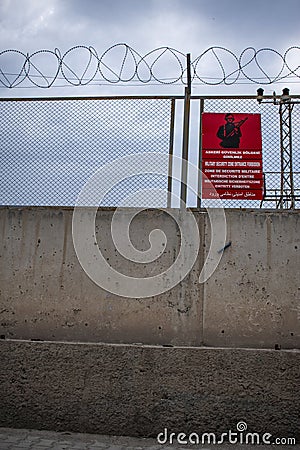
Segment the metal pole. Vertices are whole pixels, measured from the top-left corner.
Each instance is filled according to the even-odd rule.
[[[187,84],[189,95],[191,95],[191,55],[189,52],[187,55]]]
[[[175,113],[175,99],[172,99],[171,104],[171,114],[170,131],[169,152],[169,157],[168,178],[168,184],[167,203],[167,207],[171,209],[172,203],[171,205],[172,191],[172,179],[173,159],[174,139],[174,135]]]
[[[181,204],[186,205],[187,197],[187,175],[188,177],[187,168],[188,155],[189,139],[189,133],[190,111],[191,84],[190,58],[190,54],[187,54],[187,87],[185,88],[184,109],[183,129],[182,158],[181,183]]]
[[[202,188],[202,114],[204,110],[204,99],[200,99],[200,108],[199,115],[200,113],[199,124],[199,161],[198,165],[199,173],[198,185],[197,196],[197,208],[201,208]]]

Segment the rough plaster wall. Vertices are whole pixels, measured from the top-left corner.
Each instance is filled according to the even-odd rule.
[[[249,432],[270,433],[275,437],[300,437],[300,351],[248,350],[244,349],[174,348],[47,342],[2,341],[0,347],[0,396],[1,400],[0,415],[0,425],[7,427],[47,429],[122,435],[155,436],[167,427],[170,432],[200,433],[213,432],[219,434],[236,430],[236,425],[240,420],[247,423]]]

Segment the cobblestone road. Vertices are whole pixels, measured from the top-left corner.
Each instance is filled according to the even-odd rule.
[[[239,449],[239,450],[262,449],[266,449],[266,446],[253,446],[249,445],[245,446],[225,445],[220,446],[214,445],[204,446],[192,445],[194,446],[163,445],[159,445],[155,439],[149,439],[126,437],[102,436],[98,435],[82,434],[63,432],[58,433],[49,431],[23,430],[0,428],[0,450],[51,450],[133,450],[174,450],[197,449],[214,450],[218,449],[227,450]],[[288,446],[279,446],[268,446],[267,449],[276,448],[279,450],[300,450],[300,445]]]

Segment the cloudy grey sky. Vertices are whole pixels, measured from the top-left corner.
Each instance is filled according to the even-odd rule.
[[[257,50],[270,47],[282,54],[290,47],[300,45],[300,0],[241,0],[229,2],[216,0],[0,0],[0,34],[1,50],[14,49],[27,53],[33,53],[43,49],[50,50],[58,48],[63,55],[69,48],[79,45],[95,48],[99,56],[116,43],[126,43],[142,56],[158,47],[171,47],[185,54],[190,52],[193,60],[211,46],[225,47],[238,56],[246,47],[253,47]],[[179,84],[163,86],[153,80],[151,84],[146,85],[135,80],[123,85],[101,83],[100,73],[89,86],[73,87],[63,79],[58,79],[50,89],[35,89],[27,87],[22,83],[15,89],[0,89],[0,96],[64,95],[159,94],[183,94],[183,86]],[[212,87],[195,80],[193,87],[193,94],[255,94],[258,85],[241,79],[238,84]],[[197,73],[209,82],[214,77],[222,77],[222,73],[215,58],[210,54],[197,65]],[[3,53],[0,57],[0,69],[7,74],[19,73],[25,59],[16,53]],[[262,67],[271,77],[277,75],[283,63],[275,53],[261,52],[258,60]],[[173,57],[164,55],[154,68],[156,75],[162,78],[172,77],[180,69]],[[70,66],[79,76],[83,74],[89,53],[79,50],[68,54],[66,60]],[[32,60],[43,73],[50,76],[56,71],[57,59],[49,54],[39,54]],[[265,93],[271,94],[275,88],[280,94],[282,87],[289,86],[292,93],[300,94],[300,86],[297,76],[274,85],[265,85]],[[107,55],[105,60],[117,72],[124,53],[124,48],[118,47]],[[224,65],[226,75],[236,69],[234,59],[228,54],[219,50],[218,56]],[[297,68],[300,63],[300,49],[289,52],[288,61],[292,68]],[[247,67],[248,76],[263,77],[262,72],[253,64]],[[124,68],[124,75],[132,73],[130,57]],[[92,74],[95,66],[91,65],[86,75]],[[6,75],[11,82],[15,75]],[[72,76],[66,67],[65,75]]]

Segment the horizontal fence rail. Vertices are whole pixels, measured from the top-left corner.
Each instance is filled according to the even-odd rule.
[[[266,102],[258,102],[255,96],[218,97],[180,96],[128,96],[119,97],[0,99],[1,161],[0,205],[33,205],[74,206],[82,189],[98,170],[104,166],[108,169],[101,175],[108,188],[103,196],[94,200],[98,206],[179,207],[179,197],[184,198],[188,207],[214,207],[214,201],[202,198],[200,178],[191,181],[189,173],[180,172],[181,179],[174,179],[173,156],[184,157],[201,169],[202,113],[261,114],[264,190],[264,200],[223,200],[224,207],[267,208],[298,208],[300,200],[300,164],[299,160],[300,134],[300,97],[292,96],[293,107],[288,111],[290,120],[287,136],[282,137],[282,118],[280,102],[266,96]],[[145,174],[139,167],[135,172],[126,158],[131,155],[142,155],[149,152],[170,155],[157,173],[149,171]],[[193,193],[183,188],[183,180],[193,187]],[[287,154],[292,158],[284,167],[282,163]],[[89,197],[87,205],[92,204]]]

